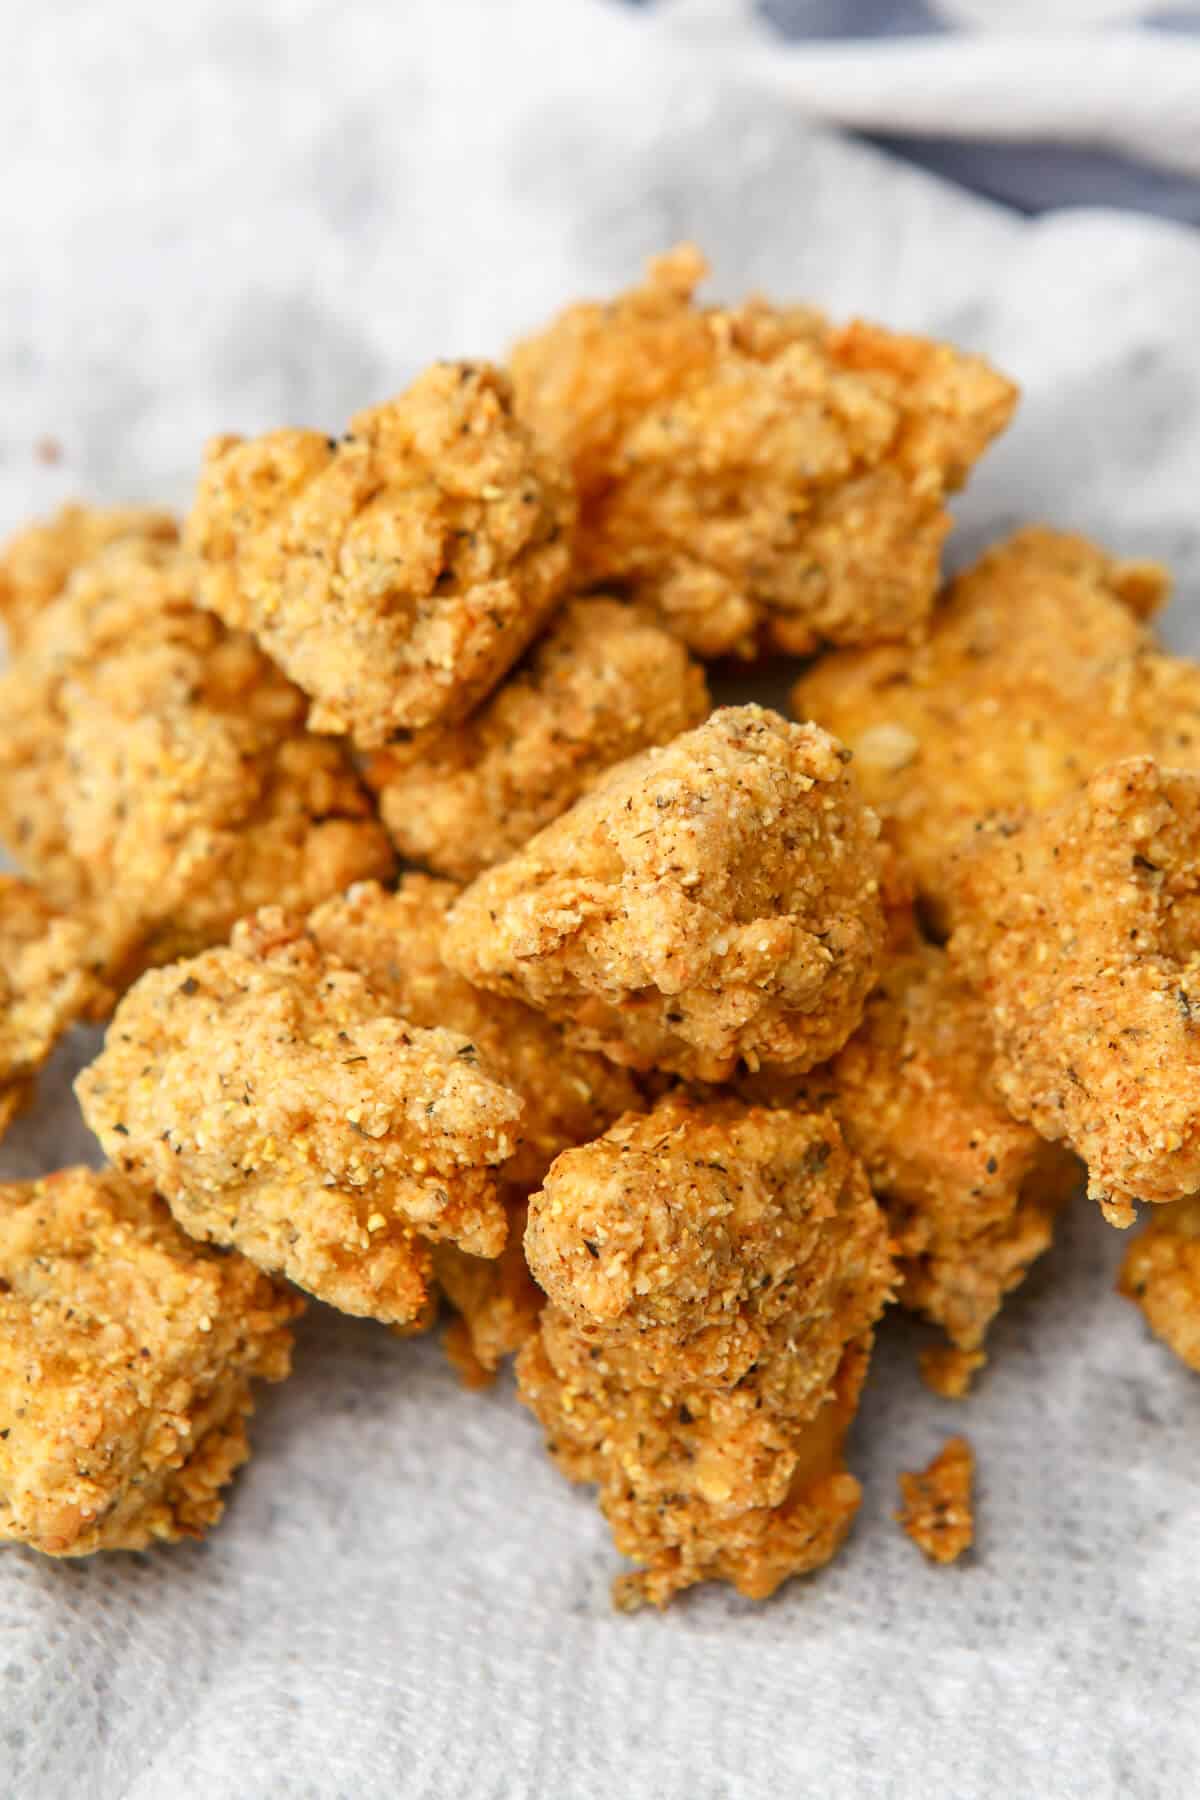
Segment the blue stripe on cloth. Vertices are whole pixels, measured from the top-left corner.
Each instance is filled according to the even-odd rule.
[[[759,11],[782,33],[792,39],[845,39],[944,34],[949,28],[934,7],[921,0],[758,0]]]
[[[907,135],[871,134],[867,140],[944,178],[1027,213],[1074,206],[1108,206],[1141,211],[1200,226],[1200,182],[1118,154],[1049,142],[998,143]]]

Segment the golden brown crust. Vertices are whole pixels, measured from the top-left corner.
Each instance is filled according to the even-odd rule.
[[[567,606],[529,656],[471,719],[452,727],[436,727],[379,751],[371,760],[366,777],[378,795],[383,818],[401,855],[463,881],[509,856],[565,810],[612,765],[702,722],[711,706],[703,674],[678,641],[637,610],[608,598],[577,599]]]
[[[313,912],[307,927],[321,949],[362,974],[396,1013],[418,1027],[444,1026],[466,1037],[474,1046],[480,1071],[523,1098],[519,1144],[502,1171],[505,1185],[523,1195],[539,1183],[559,1151],[598,1136],[621,1113],[640,1108],[640,1097],[630,1075],[603,1057],[569,1044],[560,1025],[519,1002],[477,989],[447,966],[445,954],[449,914],[461,891],[452,883],[409,873],[393,893],[374,883],[362,883]]]
[[[193,605],[191,570],[171,545],[140,541],[115,544],[75,571],[62,596],[39,614],[15,663],[0,679],[0,838],[60,907],[84,913],[116,983],[129,981],[140,969],[220,942],[241,914],[269,902],[305,909],[354,879],[390,873],[393,852],[342,747],[303,732],[304,699],[251,643]]]
[[[0,1136],[30,1095],[32,1080],[66,1030],[101,1005],[104,995],[90,968],[93,947],[85,925],[57,915],[30,884],[0,871]]]
[[[1151,1330],[1187,1365],[1200,1373],[1200,1197],[1194,1196],[1156,1209],[1127,1252],[1120,1274],[1119,1292],[1139,1306]]]
[[[1080,1172],[1074,1156],[1010,1116],[995,1090],[991,1073],[993,1055],[987,1008],[954,971],[944,950],[916,941],[889,958],[856,1033],[832,1062],[798,1080],[748,1077],[738,1087],[747,1098],[803,1101],[832,1110],[888,1218],[901,1279],[898,1300],[942,1327],[959,1351],[977,1352],[1003,1300],[1052,1240],[1055,1216],[1076,1188]],[[959,1365],[960,1374],[984,1361],[980,1356]]]
[[[950,944],[951,955],[987,1004],[996,1050],[996,1081],[1008,1108],[1050,1140],[1068,1142],[1088,1164],[1089,1190],[1115,1225],[1129,1224],[1134,1200],[1171,1201],[1200,1189],[1200,899],[1200,775],[1161,769],[1151,758],[1133,758],[1096,773],[1078,797],[1035,817],[985,833],[957,860],[953,904],[959,923]]]
[[[495,1175],[517,1147],[520,1098],[480,1072],[472,1044],[458,1032],[411,1027],[362,976],[325,954],[302,926],[273,908],[235,927],[231,946],[144,976],[117,1009],[104,1050],[76,1084],[85,1116],[113,1161],[139,1181],[157,1188],[190,1234],[235,1246],[269,1272],[280,1272],[345,1311],[403,1324],[419,1316],[426,1302],[430,1275],[427,1240],[449,1240],[476,1254],[498,1255],[508,1229]]]
[[[995,547],[953,584],[934,618],[929,642],[915,649],[893,646],[831,654],[805,675],[794,691],[794,710],[838,735],[853,751],[860,788],[914,872],[918,888],[937,917],[945,915],[947,853],[979,823],[1024,807],[1036,810],[1069,797],[1098,766],[1146,750],[1177,766],[1200,765],[1200,678],[1193,664],[1163,654],[1144,622],[1166,591],[1166,572],[1154,564],[1119,561],[1082,538],[1031,526]]]
[[[39,1181],[0,1185],[0,1534],[53,1555],[83,1555],[99,1549],[141,1549],[158,1541],[200,1536],[222,1513],[221,1489],[248,1453],[243,1419],[250,1413],[250,1378],[278,1381],[290,1372],[291,1321],[303,1308],[298,1297],[269,1280],[242,1258],[199,1248],[178,1230],[161,1202],[109,1171],[74,1168]]]
[[[679,1589],[706,1579],[728,1579],[750,1596],[763,1597],[789,1575],[818,1566],[837,1550],[857,1506],[858,1487],[841,1464],[841,1446],[865,1372],[871,1327],[889,1293],[892,1274],[883,1219],[829,1116],[744,1107],[728,1100],[697,1105],[675,1094],[644,1117],[622,1121],[596,1143],[562,1155],[531,1204],[525,1245],[532,1270],[552,1299],[517,1363],[522,1397],[541,1420],[556,1462],[571,1479],[595,1482],[619,1548],[644,1567],[617,1590],[620,1603],[664,1603]]]
[[[928,1346],[921,1351],[918,1358],[921,1377],[927,1387],[943,1399],[960,1399],[966,1397],[977,1374],[985,1364],[987,1359],[983,1351],[966,1351],[949,1344]]]
[[[35,522],[17,533],[0,550],[0,617],[7,631],[10,649],[19,651],[37,615],[61,593],[73,571],[111,544],[122,541],[169,545],[177,541],[178,529],[172,514],[156,509],[130,506],[98,508],[69,503],[51,518]]]
[[[498,1258],[488,1259],[472,1256],[447,1243],[434,1248],[434,1268],[439,1288],[455,1315],[446,1326],[444,1337],[446,1353],[466,1386],[481,1387],[489,1385],[502,1361],[518,1352],[534,1333],[545,1298],[529,1271],[523,1244],[527,1210],[524,1200],[509,1203],[509,1236]]]
[[[955,1561],[973,1543],[974,1531],[972,1504],[974,1457],[968,1441],[961,1436],[949,1439],[928,1467],[921,1472],[900,1474],[899,1480],[904,1506],[898,1517],[905,1531],[930,1560],[943,1564]]]
[[[723,1080],[739,1061],[808,1067],[836,1051],[857,1024],[884,942],[875,819],[861,804],[838,745],[819,730],[792,726],[758,706],[721,708],[701,727],[621,765],[513,858],[478,877],[453,910],[445,953],[472,983],[523,998],[561,1020],[574,1040],[640,1070],[657,1066],[705,1080]]]
[[[340,442],[308,430],[281,430],[250,442],[224,437],[211,444],[186,536],[202,563],[202,597],[230,626],[249,630],[314,702],[309,721],[318,731],[349,732],[365,749],[380,746],[393,732],[460,720],[488,693],[540,630],[566,590],[575,502],[565,473],[513,417],[508,380],[488,365],[439,363],[428,370],[398,399],[358,415]]]
[[[583,581],[626,585],[702,656],[752,652],[758,644],[803,654],[823,642],[860,643],[913,636],[923,625],[934,599],[940,546],[950,523],[942,502],[1012,415],[1016,389],[978,357],[860,323],[836,330],[809,308],[776,309],[757,298],[731,309],[697,307],[692,297],[707,268],[695,248],[682,246],[650,263],[645,283],[608,304],[579,303],[515,349],[511,361],[518,411],[571,467],[582,500],[577,565]]]

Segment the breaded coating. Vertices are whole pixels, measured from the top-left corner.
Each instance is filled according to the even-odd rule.
[[[478,1071],[474,1047],[460,1032],[412,1027],[358,974],[322,952],[313,938],[276,908],[236,926],[229,946],[144,976],[119,1005],[101,1055],[76,1081],[85,1117],[113,1161],[142,1184],[157,1188],[190,1235],[234,1246],[270,1273],[279,1272],[344,1311],[402,1324],[417,1318],[426,1304],[430,1274],[428,1240],[448,1240],[475,1254],[498,1255],[508,1228],[494,1173],[515,1151],[522,1103],[516,1095]]]
[[[523,998],[563,1022],[573,1040],[639,1070],[658,1067],[703,1080],[723,1080],[740,1060],[805,1068],[836,1052],[857,1024],[879,960],[884,932],[875,818],[861,803],[840,746],[820,730],[793,726],[759,706],[721,708],[700,728],[625,762],[511,859],[479,876],[455,907],[447,933],[446,958],[473,983]]]
[[[569,1478],[596,1483],[619,1549],[642,1566],[617,1587],[619,1604],[664,1604],[680,1589],[704,1579],[725,1579],[753,1598],[765,1597],[787,1576],[816,1568],[837,1550],[857,1508],[859,1489],[840,1461],[842,1441],[856,1405],[875,1321],[889,1294],[892,1277],[885,1222],[831,1117],[714,1101],[701,1106],[673,1094],[646,1116],[621,1121],[595,1144],[564,1153],[531,1203],[525,1247],[532,1271],[550,1296],[537,1332],[517,1358],[521,1395],[545,1427],[550,1452]]]
[[[143,507],[98,508],[71,503],[63,506],[56,515],[23,528],[0,549],[0,617],[7,631],[10,650],[20,650],[36,616],[61,593],[72,573],[106,547],[119,541],[167,545],[176,542],[179,528],[169,512]]]
[[[986,1003],[996,1049],[995,1080],[1009,1109],[1051,1140],[1067,1141],[1088,1164],[1089,1191],[1115,1225],[1131,1222],[1134,1200],[1171,1201],[1200,1189],[1200,774],[1165,770],[1145,756],[1121,762],[1094,775],[1079,796],[1042,814],[979,834],[957,863],[951,955]]]
[[[226,436],[211,443],[187,529],[187,543],[202,558],[201,596],[229,625],[249,630],[313,701],[309,722],[317,731],[349,732],[363,748],[377,748],[395,732],[461,720],[482,700],[540,631],[566,590],[576,502],[565,469],[514,419],[508,378],[486,364],[438,363],[395,400],[357,415],[340,441],[311,430],[282,430],[249,442]]]
[[[476,1388],[490,1385],[501,1362],[517,1352],[534,1333],[545,1298],[529,1271],[523,1245],[527,1208],[523,1200],[509,1206],[509,1238],[500,1256],[491,1260],[472,1256],[447,1243],[434,1249],[434,1269],[441,1292],[455,1314],[445,1329],[444,1339],[447,1356],[466,1386]]]
[[[292,1340],[289,1324],[304,1303],[240,1257],[200,1248],[178,1229],[162,1203],[113,1172],[75,1167],[36,1181],[0,1185],[0,1535],[53,1555],[82,1555],[105,1549],[139,1550],[163,1541],[202,1536],[224,1510],[220,1491],[249,1453],[245,1427],[253,1377],[277,1382],[289,1374]]]
[[[1017,390],[977,356],[859,322],[837,329],[808,307],[777,309],[758,297],[730,309],[697,307],[692,296],[707,267],[695,248],[685,245],[649,263],[646,282],[609,304],[579,303],[514,351],[511,362],[518,412],[571,467],[581,497],[576,569],[582,582],[622,585],[648,605],[700,655],[752,654],[758,646],[805,654],[823,642],[866,643],[913,637],[923,628],[936,592],[940,548],[950,524],[943,502],[1011,417]]]
[[[62,1034],[99,1003],[102,995],[90,968],[91,947],[86,927],[79,922],[57,916],[30,884],[0,871],[0,1136],[28,1098],[34,1076],[47,1060]]]
[[[979,823],[1021,808],[1041,809],[1073,794],[1094,770],[1121,757],[1146,752],[1178,766],[1200,766],[1200,669],[1162,651],[1144,622],[1166,594],[1167,574],[1156,564],[1120,561],[1079,537],[1033,526],[998,545],[951,585],[925,645],[839,652],[818,663],[795,687],[794,710],[836,734],[855,752],[855,773],[867,800],[880,814],[886,835],[900,848],[934,917],[945,924],[947,852]]]
[[[1119,1279],[1118,1290],[1140,1307],[1151,1330],[1188,1366],[1200,1373],[1200,1195],[1157,1208],[1126,1253]]]
[[[942,1327],[960,1352],[978,1352],[1002,1301],[1051,1243],[1056,1215],[1081,1182],[1079,1164],[1063,1146],[1047,1143],[1029,1126],[1011,1117],[993,1086],[991,1037],[986,1004],[962,982],[942,949],[916,941],[889,961],[869,1001],[860,1028],[832,1062],[793,1085],[797,1096],[833,1112],[887,1216],[901,1279],[898,1300]],[[759,1077],[742,1084],[748,1098],[753,1092]]]
[[[922,1472],[899,1474],[904,1509],[897,1516],[906,1532],[930,1560],[943,1564],[951,1563],[973,1544],[974,1532],[972,1497],[974,1457],[968,1441],[962,1437],[950,1438],[933,1461]]]
[[[304,698],[243,634],[233,634],[193,604],[191,572],[182,554],[168,544],[133,540],[112,545],[75,571],[61,596],[44,609],[29,630],[24,649],[0,680],[0,839],[60,908],[86,913],[117,979],[223,940],[240,915],[268,902],[304,910],[352,880],[391,872],[392,849],[342,746],[304,733]]]
[[[504,1183],[524,1200],[562,1150],[592,1140],[625,1111],[641,1110],[640,1095],[629,1074],[602,1056],[568,1043],[561,1025],[521,1003],[477,989],[447,966],[445,952],[449,914],[461,890],[449,882],[409,873],[394,893],[365,882],[315,910],[307,927],[320,949],[361,974],[399,1015],[420,1028],[443,1026],[471,1040],[480,1072],[519,1095],[524,1103],[519,1144],[502,1171]]]
[[[608,598],[572,601],[517,670],[471,719],[455,727],[436,727],[389,746],[372,759],[366,772],[395,845],[404,857],[465,881],[517,851],[538,831],[560,815],[612,765],[701,723],[712,707],[703,674],[677,640],[636,609]]]
[[[981,1351],[965,1351],[948,1343],[926,1347],[918,1353],[918,1362],[922,1380],[931,1391],[946,1399],[961,1399],[967,1396],[976,1375],[987,1362],[986,1355]]]

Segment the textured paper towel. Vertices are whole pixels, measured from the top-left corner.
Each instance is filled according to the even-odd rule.
[[[1200,1383],[1155,1346],[1110,1287],[1121,1240],[1083,1207],[997,1329],[994,1366],[965,1410],[924,1393],[913,1370],[919,1330],[899,1320],[884,1331],[852,1454],[868,1493],[851,1546],[829,1571],[758,1609],[713,1589],[660,1617],[614,1617],[606,1595],[615,1555],[588,1495],[561,1482],[507,1385],[483,1397],[460,1392],[437,1350],[313,1309],[291,1384],[266,1396],[254,1425],[255,1453],[211,1542],[152,1555],[56,1566],[17,1549],[0,1555],[0,1766],[4,1793],[41,1800],[177,1796],[631,1797],[714,1800],[719,1796],[1172,1796],[1192,1794],[1200,1755],[1197,1520]],[[430,354],[492,350],[567,295],[627,281],[642,255],[688,233],[711,246],[724,289],[758,283],[978,344],[1025,383],[1021,419],[964,502],[956,557],[1030,513],[1100,532],[1126,553],[1165,553],[1181,575],[1173,639],[1200,647],[1198,240],[1164,225],[1092,213],[1023,223],[799,125],[783,100],[722,82],[717,67],[627,15],[569,0],[341,7],[122,2],[5,9],[1,22],[0,527],[71,492],[182,496],[206,432],[291,421],[329,424],[396,387]],[[979,1552],[950,1571],[928,1567],[891,1521],[897,1468],[916,1466],[961,1427],[980,1453]],[[86,1150],[66,1084],[89,1045],[72,1043],[0,1154],[0,1171],[32,1175]],[[56,467],[33,454],[44,434],[63,445]]]

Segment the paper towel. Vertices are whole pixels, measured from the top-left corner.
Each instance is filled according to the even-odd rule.
[[[884,1329],[851,1456],[867,1495],[851,1544],[830,1569],[757,1608],[718,1588],[694,1593],[664,1616],[614,1616],[606,1589],[618,1560],[589,1495],[559,1478],[507,1382],[484,1396],[462,1392],[436,1348],[315,1308],[303,1326],[294,1380],[264,1395],[226,1520],[205,1545],[71,1564],[0,1552],[0,1788],[22,1800],[298,1797],[719,1800],[757,1796],[1180,1796],[1193,1793],[1200,1759],[1197,1518],[1200,1381],[1173,1361],[1111,1289],[1122,1240],[1083,1204],[994,1332],[992,1366],[965,1408],[925,1393],[914,1370],[922,1329],[898,1318]],[[724,75],[721,63],[629,14],[572,0],[355,5],[117,0],[6,10],[0,24],[3,255],[0,269],[0,527],[74,494],[183,498],[206,433],[292,422],[330,426],[397,387],[430,355],[493,351],[569,296],[627,284],[644,255],[689,234],[709,248],[722,292],[758,285],[959,339],[987,352],[1025,385],[1023,411],[963,502],[955,558],[1030,515],[1094,531],[1124,553],[1168,556],[1181,580],[1168,635],[1200,648],[1199,241],[1174,227],[1094,212],[1024,223],[800,123],[785,100]],[[894,1524],[895,1478],[965,1428],[979,1453],[979,1547],[963,1566],[930,1567]],[[92,1045],[70,1043],[0,1152],[0,1173],[27,1176],[88,1153],[68,1082]],[[58,464],[34,452],[45,436],[63,447]]]

